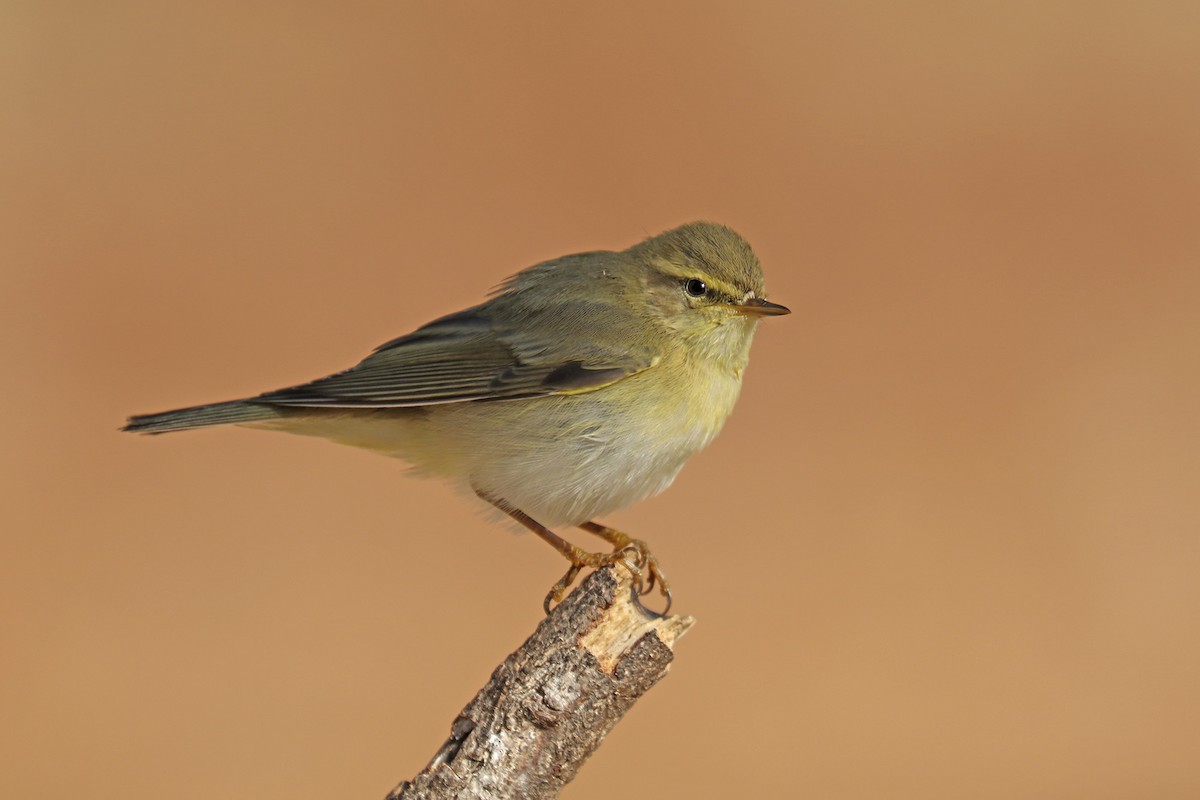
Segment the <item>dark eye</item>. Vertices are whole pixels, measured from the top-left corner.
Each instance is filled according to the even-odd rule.
[[[703,280],[696,278],[685,280],[684,285],[685,292],[690,296],[696,298],[702,297],[707,293],[708,289],[707,285]]]

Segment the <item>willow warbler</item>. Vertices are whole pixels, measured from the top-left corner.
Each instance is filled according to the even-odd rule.
[[[670,589],[646,544],[592,520],[667,489],[689,457],[708,444],[723,426],[738,396],[753,335],[760,317],[787,314],[790,309],[765,300],[761,265],[747,242],[725,226],[697,221],[662,233],[620,252],[598,251],[565,256],[530,267],[510,278],[484,303],[440,318],[383,345],[352,368],[314,381],[242,399],[129,418],[125,431],[158,433],[229,424],[315,436],[400,457],[422,474],[454,480],[538,534],[569,560],[571,567],[546,598],[545,608],[558,601],[581,569],[622,561],[637,575],[642,593],[657,585],[670,604]],[[546,526],[577,526],[610,542],[613,552],[590,553],[568,542]]]

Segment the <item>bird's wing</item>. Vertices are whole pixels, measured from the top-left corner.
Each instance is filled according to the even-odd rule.
[[[340,408],[397,408],[472,401],[511,399],[586,392],[614,382],[650,367],[653,361],[648,353],[632,353],[604,342],[622,338],[606,331],[597,343],[578,347],[579,335],[565,340],[561,334],[583,317],[602,313],[604,323],[614,323],[618,332],[628,320],[610,319],[613,309],[563,306],[522,316],[522,325],[497,326],[486,304],[433,321],[406,336],[387,342],[353,368],[309,383],[263,394],[253,400],[282,406]]]

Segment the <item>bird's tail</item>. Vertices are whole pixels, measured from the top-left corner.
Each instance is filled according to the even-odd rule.
[[[284,416],[285,410],[268,404],[239,400],[197,406],[153,414],[134,416],[128,419],[123,431],[157,434],[195,428],[231,424],[241,424],[270,421]]]

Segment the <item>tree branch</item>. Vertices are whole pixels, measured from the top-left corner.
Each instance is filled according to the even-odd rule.
[[[651,615],[636,601],[627,569],[611,566],[595,571],[541,623],[527,641],[494,670],[490,680],[454,721],[450,736],[422,773],[396,787],[385,800],[435,800],[475,798],[493,800],[555,798],[608,733],[641,696],[665,675],[673,658],[673,643],[695,623],[692,617]]]

